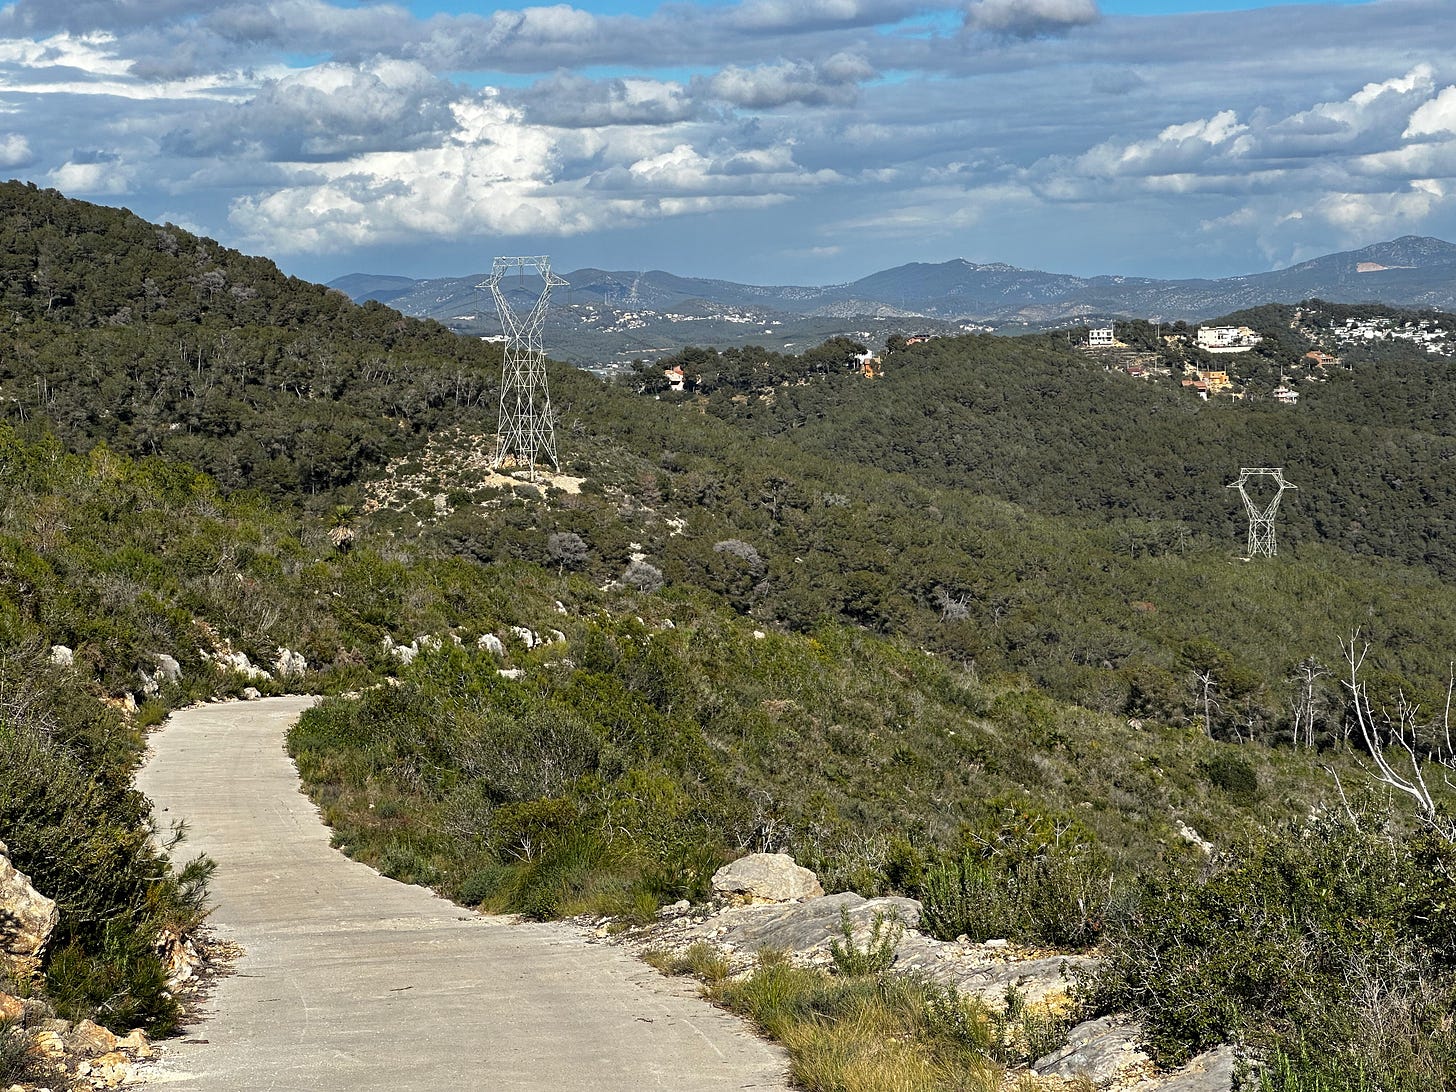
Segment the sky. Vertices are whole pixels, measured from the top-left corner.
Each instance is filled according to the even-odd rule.
[[[1087,275],[1222,276],[1261,271],[1411,233],[1456,240],[1456,0],[1360,0],[1271,4],[1245,0],[600,0],[499,8],[471,0],[16,0],[0,7],[0,174],[179,225],[319,282],[352,272],[459,277],[488,269],[494,255],[549,254],[554,268],[654,269],[763,284],[832,284],[907,262],[960,259]]]

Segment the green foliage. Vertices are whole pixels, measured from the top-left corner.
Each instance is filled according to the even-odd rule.
[[[1239,755],[1220,751],[1202,764],[1201,768],[1210,784],[1234,797],[1247,802],[1252,800],[1259,788],[1257,773],[1252,764]]]
[[[830,954],[837,972],[847,976],[879,975],[889,970],[894,960],[896,949],[904,934],[905,926],[897,914],[875,913],[863,942],[856,939],[855,929],[847,908],[841,907],[839,929],[840,936],[830,941]]]
[[[923,904],[922,929],[947,941],[964,934],[976,941],[1001,938],[1065,948],[1084,948],[1096,943],[1115,908],[1118,892],[1106,857],[1087,829],[1075,821],[1030,810],[1008,808],[996,817],[963,830],[960,839],[967,848],[957,857],[952,855],[929,869],[920,893]]]
[[[1339,814],[1262,833],[1202,874],[1177,874],[1145,880],[1135,911],[1110,931],[1099,987],[1101,1005],[1138,1013],[1160,1060],[1173,1065],[1216,1042],[1245,1041],[1277,1060],[1267,1086],[1281,1089],[1340,1088],[1357,1072],[1375,1088],[1408,1089],[1444,1087],[1453,1077],[1456,1052],[1451,1026],[1456,946],[1447,908],[1453,905],[1453,847],[1426,834],[1403,834],[1367,813],[1356,820]]]
[[[643,959],[666,975],[689,975],[697,978],[709,987],[716,987],[728,978],[730,967],[728,960],[713,945],[699,940],[680,953],[672,954],[657,949],[643,953]]]

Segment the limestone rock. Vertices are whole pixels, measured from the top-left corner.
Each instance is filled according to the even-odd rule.
[[[400,645],[394,642],[392,638],[386,634],[382,640],[383,649],[386,655],[392,656],[402,664],[407,666],[415,659],[419,652],[419,646],[415,641],[408,645]]]
[[[53,665],[66,668],[74,666],[74,650],[64,645],[54,645],[50,647],[49,658]]]
[[[253,701],[261,699],[262,695],[260,691],[254,687],[250,686],[243,689],[241,693],[242,699],[246,701]]]
[[[714,940],[751,953],[766,948],[794,953],[827,948],[830,942],[841,939],[841,911],[847,912],[858,943],[863,943],[876,915],[898,918],[908,930],[918,924],[921,907],[916,900],[896,897],[866,899],[851,891],[799,903],[748,906],[734,910],[717,919]]]
[[[191,940],[181,935],[171,928],[163,929],[157,940],[157,951],[167,972],[167,986],[174,990],[182,984],[192,979],[203,962]]]
[[[142,1059],[151,1058],[154,1054],[150,1041],[145,1032],[138,1028],[118,1040],[117,1048],[125,1051],[135,1058]]]
[[[180,663],[173,656],[163,653],[154,653],[153,658],[156,668],[155,677],[160,681],[175,685],[181,681],[182,671]]]
[[[34,1046],[37,1053],[43,1057],[51,1059],[57,1059],[65,1057],[65,1045],[61,1035],[53,1030],[42,1030],[35,1033],[33,1037]]]
[[[1197,1057],[1157,1086],[1157,1092],[1229,1092],[1233,1087],[1236,1052],[1231,1046],[1220,1046]]]
[[[279,647],[275,664],[275,673],[277,678],[292,678],[304,675],[307,670],[307,662],[304,656],[285,647]]]
[[[67,1044],[71,1052],[89,1057],[104,1054],[117,1049],[118,1045],[118,1037],[107,1029],[89,1020],[82,1020],[71,1031],[67,1037]]]
[[[231,670],[248,679],[256,681],[262,681],[270,678],[268,673],[252,664],[246,653],[240,651],[224,653],[218,656],[216,662],[226,669]]]
[[[39,971],[42,954],[59,917],[55,902],[36,891],[26,876],[15,869],[8,856],[8,848],[0,841],[0,967],[15,977],[27,977]]]
[[[789,855],[759,853],[749,855],[722,867],[712,877],[713,893],[728,896],[743,896],[753,900],[776,902],[823,897],[824,891],[813,871],[798,865]]]
[[[477,647],[490,652],[498,657],[504,657],[506,653],[505,645],[497,635],[488,633],[480,636],[477,641]]]
[[[78,1067],[78,1073],[83,1066],[86,1070],[83,1075],[89,1078],[94,1085],[99,1084],[104,1087],[115,1087],[130,1082],[135,1076],[135,1068],[130,1060],[125,1054],[118,1051],[112,1051]]]
[[[0,1022],[11,1021],[18,1021],[25,1015],[25,1004],[21,999],[0,991]]]
[[[525,646],[528,649],[534,648],[539,642],[539,638],[531,629],[521,626],[510,626],[510,632],[520,640]]]
[[[1126,1018],[1111,1016],[1084,1022],[1070,1032],[1065,1046],[1036,1061],[1031,1068],[1039,1075],[1059,1077],[1069,1081],[1083,1075],[1099,1086],[1110,1084],[1130,1068],[1146,1066],[1150,1058],[1137,1046],[1142,1037],[1142,1028]]]

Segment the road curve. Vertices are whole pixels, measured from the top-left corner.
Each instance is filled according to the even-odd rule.
[[[231,975],[219,980],[202,1016],[149,1073],[147,1082],[202,1092],[402,1092],[445,1089],[717,1092],[787,1089],[785,1058],[735,1019],[693,996],[688,984],[663,978],[617,948],[588,944],[569,926],[516,924],[471,913],[423,889],[396,883],[330,848],[329,836],[283,748],[284,731],[312,699],[284,698],[201,706],[176,713],[152,739],[152,754],[137,779],[162,826],[183,818],[191,831],[179,854],[207,853],[220,863],[213,884],[213,927],[245,950]]]

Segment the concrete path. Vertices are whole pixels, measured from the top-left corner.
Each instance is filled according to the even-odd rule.
[[[665,979],[613,946],[588,944],[567,926],[508,923],[463,910],[423,889],[393,882],[330,848],[328,835],[283,749],[283,734],[310,699],[286,698],[203,706],[177,713],[152,740],[153,755],[137,779],[163,825],[182,817],[191,829],[180,856],[205,852],[220,863],[213,884],[213,928],[246,951],[230,975],[219,980],[202,1019],[170,1044],[147,1081],[209,1092],[402,1092],[446,1089],[718,1092],[787,1088],[784,1055],[748,1032],[742,1023],[694,996],[690,983]]]

